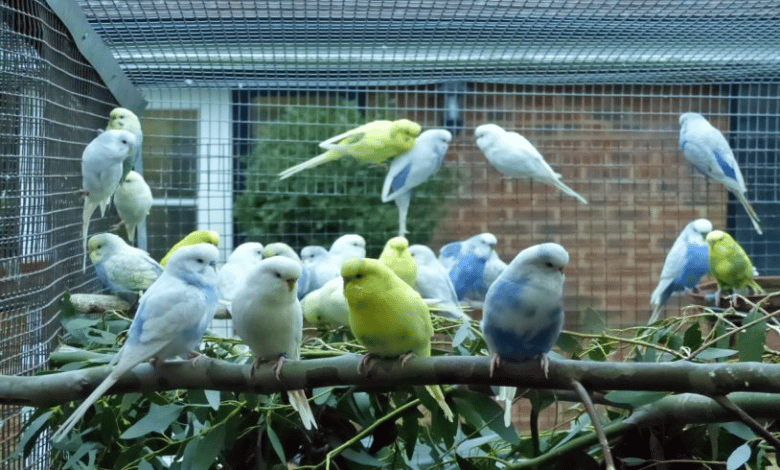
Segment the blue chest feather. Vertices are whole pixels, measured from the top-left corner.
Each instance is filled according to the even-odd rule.
[[[450,277],[453,282],[459,300],[461,300],[466,292],[482,280],[486,263],[486,259],[472,255],[468,255],[459,261],[450,271]]]
[[[536,332],[524,335],[520,335],[515,331],[501,329],[490,323],[484,326],[484,335],[492,344],[493,352],[497,354],[502,358],[519,361],[531,359],[538,357],[548,352],[556,342],[560,332],[561,326],[561,316],[558,315],[559,320],[551,322]]]

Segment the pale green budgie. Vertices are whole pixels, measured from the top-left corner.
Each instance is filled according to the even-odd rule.
[[[393,121],[380,120],[371,122],[322,142],[319,146],[327,151],[322,154],[283,171],[278,175],[281,179],[285,179],[301,171],[347,156],[351,156],[367,164],[375,164],[396,156],[411,149],[415,143],[415,138],[421,133],[421,126],[415,122],[405,119]]]
[[[150,211],[153,201],[151,189],[142,176],[137,172],[130,170],[120,183],[114,195],[114,203],[121,220],[119,226],[125,226],[129,242],[134,243],[137,226],[143,223]]]
[[[378,259],[410,286],[414,288],[417,281],[417,266],[415,261],[408,249],[410,244],[405,237],[400,236],[389,239]]]
[[[144,291],[163,273],[163,267],[150,257],[147,252],[129,245],[119,236],[109,233],[102,233],[90,237],[88,242],[89,256],[98,277],[102,282],[112,293],[123,296],[127,294],[138,295],[140,291]]]
[[[330,280],[318,289],[312,291],[305,295],[301,301],[301,305],[304,317],[308,322],[320,326],[349,326],[349,306],[343,292],[343,280],[340,276]]]

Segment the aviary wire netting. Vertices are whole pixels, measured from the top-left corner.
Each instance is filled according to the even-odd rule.
[[[417,121],[426,129],[443,126],[455,134],[442,169],[433,181],[419,188],[412,202],[408,239],[434,247],[486,231],[497,235],[496,250],[507,263],[526,246],[547,241],[562,243],[571,255],[566,284],[567,329],[588,330],[599,312],[613,328],[645,322],[650,314],[649,299],[671,244],[688,221],[705,216],[745,246],[761,275],[780,275],[778,188],[780,48],[780,8],[775,1],[398,1],[213,1],[27,0],[0,4],[2,179],[0,259],[0,373],[26,375],[42,368],[56,340],[58,303],[63,292],[101,291],[90,269],[82,276],[80,230],[80,155],[115,105],[131,107],[141,116],[144,132],[143,171],[156,200],[139,243],[158,260],[176,240],[195,228],[219,231],[223,258],[241,241],[286,242],[295,247],[330,243],[341,233],[356,232],[367,238],[371,257],[398,231],[395,207],[379,200],[386,167],[367,167],[342,160],[279,182],[277,171],[316,155],[318,141],[373,119],[401,117]],[[678,149],[679,114],[699,111],[727,136],[744,174],[750,199],[762,219],[764,236],[757,235],[739,204],[720,185],[693,171]],[[491,167],[474,143],[474,127],[491,122],[524,135],[589,205],[582,204],[547,185],[503,177]],[[10,459],[24,409],[4,406],[0,433],[0,458],[8,468],[33,467]],[[90,233],[108,230],[119,219],[112,210],[105,219],[93,218]],[[94,33],[111,54],[84,59]],[[679,295],[668,304],[670,315],[691,300]],[[111,82],[119,74],[129,79],[130,88]],[[44,451],[37,454],[39,468],[46,468]]]

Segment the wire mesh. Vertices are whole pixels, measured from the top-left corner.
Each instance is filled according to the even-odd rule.
[[[280,182],[275,173],[315,155],[319,141],[373,119],[402,117],[418,121],[425,129],[445,126],[455,135],[439,175],[415,193],[410,216],[410,241],[435,248],[488,230],[498,236],[497,252],[507,262],[528,245],[552,240],[565,245],[571,256],[566,285],[567,329],[591,329],[593,311],[605,313],[609,327],[622,327],[647,321],[650,297],[670,246],[686,223],[702,216],[735,235],[751,255],[761,275],[780,275],[777,159],[780,133],[778,108],[780,8],[775,1],[568,0],[490,1],[423,0],[419,1],[160,1],[78,0],[87,19],[150,104],[140,115],[144,131],[143,172],[156,198],[141,245],[159,260],[173,243],[193,229],[214,229],[222,235],[222,259],[241,241],[286,242],[298,250],[307,244],[329,245],[339,234],[352,231],[367,237],[369,255],[377,256],[385,240],[397,232],[395,207],[378,197],[387,168],[338,161]],[[91,272],[80,275],[79,156],[115,103],[45,4],[30,0],[0,5],[2,65],[2,215],[1,374],[26,374],[41,368],[54,334],[58,298],[64,290],[99,291]],[[746,179],[749,197],[762,219],[765,235],[755,234],[744,211],[722,187],[693,171],[678,149],[679,114],[699,111],[728,137]],[[570,186],[589,200],[585,206],[546,185],[504,177],[491,167],[474,143],[473,128],[490,121],[526,136]],[[4,407],[0,458],[8,461],[21,416],[19,407]],[[107,218],[92,220],[91,232],[105,231],[118,219],[112,211]],[[669,313],[690,302],[684,295],[670,301]]]

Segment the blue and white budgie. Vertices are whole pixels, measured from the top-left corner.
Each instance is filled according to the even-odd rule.
[[[723,134],[709,123],[701,114],[693,112],[681,114],[679,121],[681,125],[679,139],[679,147],[686,159],[698,170],[705,175],[724,185],[726,189],[734,195],[743,206],[758,234],[762,234],[759,217],[747,199],[747,191],[743,176],[735,158],[733,152]]]
[[[214,317],[218,302],[217,274],[215,268],[219,254],[216,247],[206,244],[199,244],[180,249],[173,255],[163,273],[146,291],[140,299],[138,308],[124,344],[108,365],[112,370],[106,378],[69,417],[52,437],[53,441],[58,441],[68,434],[95,401],[123,376],[140,363],[151,360],[153,365],[174,356],[195,357],[203,335]]]
[[[84,253],[86,255],[87,238],[90,219],[95,210],[100,207],[101,217],[105,216],[106,207],[110,204],[112,196],[119,185],[122,175],[122,163],[128,156],[136,144],[135,138],[132,133],[122,130],[109,130],[101,133],[87,145],[82,154],[82,182],[83,188],[80,192],[84,194],[85,198],[82,219],[82,233]],[[83,271],[86,269],[86,256],[84,257]]]
[[[253,373],[261,362],[272,362],[278,379],[281,375],[281,370],[285,360],[299,360],[302,339],[303,317],[301,306],[297,296],[297,283],[302,271],[300,263],[286,257],[276,256],[262,261],[253,267],[233,299],[232,312],[233,324],[237,334],[252,351],[256,359],[252,369]],[[305,429],[310,429],[318,427],[308,403],[304,390],[287,390],[290,405],[300,414]]]
[[[231,301],[235,295],[236,291],[242,286],[250,269],[264,259],[263,252],[264,246],[258,242],[245,242],[234,249],[223,266],[218,270],[218,276],[221,298],[227,301]]]
[[[364,238],[357,234],[346,234],[334,241],[329,250],[329,253],[334,256],[334,258],[340,267],[344,261],[355,258],[362,258],[366,256],[366,242]]]
[[[109,119],[106,130],[123,130],[131,132],[135,136],[136,144],[130,154],[128,159],[123,162],[123,178],[134,168],[136,163],[141,159],[142,146],[143,142],[143,136],[140,121],[136,114],[125,108],[114,108],[109,115]]]
[[[439,260],[448,271],[455,288],[459,300],[465,299],[468,292],[476,288],[479,284],[484,282],[485,268],[490,257],[497,240],[493,234],[486,232],[472,237],[464,241],[450,243],[441,248],[439,255]]]
[[[125,227],[130,243],[134,243],[135,239],[136,229],[145,220],[148,215],[153,203],[153,199],[151,190],[141,174],[131,170],[127,174],[121,181],[114,194],[114,203],[121,220],[120,224]]]
[[[687,224],[673,244],[665,260],[661,273],[659,282],[651,296],[651,303],[654,308],[648,323],[652,324],[658,319],[668,298],[675,292],[694,289],[701,279],[709,271],[709,259],[708,244],[706,240],[707,234],[713,230],[712,223],[706,219],[697,219]]]
[[[485,340],[492,355],[490,375],[502,360],[519,361],[540,359],[546,377],[548,368],[547,354],[557,340],[564,323],[563,294],[564,276],[563,271],[569,260],[569,255],[561,245],[554,243],[545,243],[529,247],[519,253],[490,287],[485,300],[481,325]],[[499,398],[505,402],[505,425],[511,425],[511,404],[515,394],[515,387],[500,387]]]
[[[480,302],[484,300],[486,294],[489,287],[508,266],[499,256],[494,248],[490,253],[489,257],[485,264],[482,278],[478,281],[468,290],[464,293],[463,298],[467,300]]]
[[[438,171],[443,161],[452,137],[451,133],[444,129],[431,129],[420,134],[417,138],[413,148],[395,158],[391,163],[383,185],[381,198],[383,202],[394,201],[398,207],[399,215],[399,236],[403,236],[407,233],[406,222],[409,207],[414,188],[425,182]]]
[[[163,267],[149,256],[147,252],[129,245],[119,236],[109,233],[102,233],[90,237],[88,243],[89,257],[95,269],[97,276],[108,290],[123,297],[138,295],[149,288],[163,272]]]
[[[430,310],[432,313],[439,314],[454,319],[468,319],[469,317],[464,313],[459,304],[456,291],[447,271],[441,264],[434,253],[429,247],[422,245],[412,245],[408,249],[417,266],[417,281],[414,289],[425,299],[435,300],[435,304],[438,308]]]
[[[508,132],[494,124],[485,124],[477,127],[475,131],[476,143],[488,160],[498,171],[507,176],[520,178],[525,177],[554,186],[566,194],[576,198],[587,205],[587,200],[561,181],[561,176],[553,170],[538,151],[526,138],[515,132]]]
[[[307,294],[321,288],[329,281],[336,278],[340,278],[340,265],[337,260],[325,247],[312,245],[304,247],[301,251],[301,257],[303,264],[303,268],[308,279],[308,284],[303,295]]]

